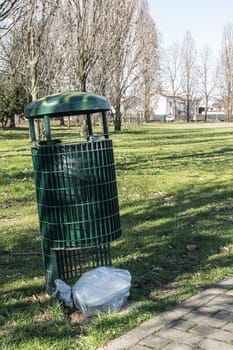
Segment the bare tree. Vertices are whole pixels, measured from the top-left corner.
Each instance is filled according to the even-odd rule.
[[[28,86],[29,91],[33,100],[37,100],[44,70],[43,59],[47,52],[47,47],[46,45],[49,41],[49,35],[53,21],[55,12],[57,8],[58,0],[28,0],[27,6],[25,11],[23,24],[22,29],[24,40],[24,56],[28,69],[28,79],[30,83],[30,86]]]
[[[6,19],[9,15],[12,10],[16,7],[17,3],[19,3],[19,0],[1,0],[0,3],[0,20],[2,21]]]
[[[216,87],[217,82],[216,77],[216,69],[213,68],[213,60],[211,56],[211,52],[210,48],[207,46],[202,49],[202,50],[200,54],[200,60],[198,68],[199,85],[199,89],[201,94],[201,96],[203,96],[205,108],[205,122],[207,122],[207,116],[209,101],[211,95]]]
[[[115,130],[121,130],[122,106],[122,100],[132,94],[136,82],[140,81],[144,104],[145,118],[149,119],[150,105],[150,100],[156,89],[158,62],[158,48],[156,27],[149,14],[145,0],[33,0],[7,1],[1,0],[0,4],[9,5],[9,11],[4,12],[7,20],[9,15],[13,18],[13,9],[19,11],[20,5],[20,18],[15,18],[14,34],[18,37],[14,44],[6,45],[9,36],[3,43],[2,55],[7,59],[14,57],[11,68],[11,75],[16,69],[21,75],[32,100],[34,100],[43,95],[62,90],[80,90],[84,91],[88,89],[107,96],[110,100],[115,110]],[[6,69],[1,61],[1,69]],[[13,26],[9,33],[13,34]]]
[[[230,121],[232,117],[233,107],[233,25],[229,23],[224,29],[222,37],[221,61],[220,68],[221,66],[221,87],[225,109],[227,116],[227,120]]]
[[[176,102],[178,93],[182,92],[181,91],[182,79],[181,69],[182,65],[182,52],[180,43],[177,41],[172,43],[169,47],[162,51],[161,58],[161,70],[163,77],[163,86],[169,91],[171,91],[173,100],[173,114],[176,119],[177,113],[177,104]]]
[[[115,59],[113,56],[113,49],[115,45],[115,29],[112,22],[113,14],[116,10],[113,3],[112,7],[110,0],[108,2],[105,0],[105,6],[103,6],[101,13],[101,36],[95,42],[97,47],[96,49],[98,54],[96,61],[92,68],[90,72],[89,81],[89,87],[95,92],[104,95],[110,96],[109,91],[109,87],[111,84],[112,75],[116,65]]]
[[[106,1],[100,0],[65,0],[62,6],[64,22],[66,30],[65,33],[67,41],[67,51],[68,53],[67,58],[70,66],[69,73],[73,87],[81,91],[86,91],[88,79],[90,72],[97,60],[100,51],[101,43],[101,39],[105,24],[103,19],[104,5],[107,6]]]
[[[197,74],[196,73],[196,52],[194,39],[192,38],[191,34],[188,30],[185,34],[182,46],[182,79],[183,79],[182,83],[183,93],[185,94],[186,100],[186,110],[187,122],[190,122],[191,118],[191,108],[193,101],[194,91],[195,93],[196,78]]]
[[[15,113],[17,109],[16,105],[18,100],[19,96],[14,96],[14,91],[15,93],[18,91],[19,85],[21,90],[23,89],[23,85],[22,64],[23,66],[22,59],[23,55],[22,44],[22,38],[19,31],[17,29],[17,24],[11,30],[5,37],[0,40],[1,53],[0,56],[0,62],[2,70],[1,73],[1,87],[5,95],[9,96],[10,94],[11,101],[10,103],[12,108],[9,108],[9,114],[7,118],[10,119],[10,127],[15,127]],[[20,91],[20,95],[22,95],[24,91]],[[25,93],[26,96],[26,90]]]
[[[8,34],[8,33],[20,19],[22,14],[22,11],[24,7],[24,0],[0,0],[0,38],[2,38],[6,35]]]
[[[139,50],[140,54],[138,72],[140,77],[139,79],[141,92],[142,96],[144,116],[145,121],[149,122],[151,114],[151,101],[153,97],[157,94],[158,90],[158,85],[159,76],[158,78],[159,66],[158,47],[158,43],[157,30],[154,22],[149,13],[147,4],[144,1],[139,12],[138,29],[139,35],[138,39],[139,41]]]
[[[138,64],[140,53],[138,49],[138,34],[136,28],[136,22],[138,18],[138,0],[112,0],[112,4],[109,15],[111,19],[111,24],[110,33],[112,33],[111,38],[111,51],[112,59],[110,67],[111,71],[111,81],[109,88],[108,95],[115,111],[114,126],[115,124],[115,131],[121,131],[122,115],[121,106],[122,100],[126,93],[126,92],[132,85],[137,78],[136,71]]]
[[[56,26],[57,22],[53,20],[53,12],[47,13],[51,8],[42,9],[46,1],[37,1],[24,3],[24,12],[20,20],[16,22],[9,32],[0,41],[1,48],[0,61],[4,70],[4,74],[7,74],[11,83],[17,75],[21,76],[25,87],[33,100],[42,95],[53,92],[53,86],[55,77],[61,66],[61,58],[58,41],[61,32],[57,30]]]

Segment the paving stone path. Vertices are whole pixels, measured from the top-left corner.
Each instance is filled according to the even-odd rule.
[[[233,350],[233,277],[228,277],[213,287],[205,290],[201,293],[190,298],[170,311],[162,313],[151,320],[144,322],[140,326],[120,337],[110,342],[105,346],[97,350],[147,350],[151,349],[158,350]]]

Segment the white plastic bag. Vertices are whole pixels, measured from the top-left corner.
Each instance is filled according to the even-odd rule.
[[[73,302],[71,292],[72,294],[72,290],[70,286],[60,279],[57,279],[53,282],[55,282],[56,288],[55,292],[52,295],[53,297],[58,299],[64,302],[67,307],[72,308],[73,306]]]
[[[119,310],[125,303],[129,294],[131,283],[131,276],[129,271],[110,267],[98,267],[82,275],[72,288],[73,301],[76,308],[77,308],[87,315],[97,314],[99,312],[113,312]]]

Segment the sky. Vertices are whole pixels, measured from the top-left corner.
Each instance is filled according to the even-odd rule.
[[[152,17],[153,18],[162,37],[162,45],[165,47],[175,41],[182,41],[185,33],[188,29],[190,31],[195,42],[197,50],[200,50],[207,45],[211,47],[212,53],[217,55],[219,53],[221,46],[222,33],[225,26],[230,23],[233,24],[233,0],[148,0],[149,10]]]

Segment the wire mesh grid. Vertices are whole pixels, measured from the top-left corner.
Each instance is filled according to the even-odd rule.
[[[34,170],[37,193],[38,208],[40,224],[40,228],[42,239],[50,240],[53,248],[89,247],[110,242],[120,237],[121,233],[117,189],[112,144],[111,140],[101,140],[103,141],[81,143],[44,145],[40,147],[36,147],[32,150]]]
[[[110,243],[121,236],[121,232],[117,189],[114,162],[112,140],[102,140],[95,142],[88,142],[64,144],[53,142],[44,142],[40,145],[32,148],[32,156],[36,188],[39,219],[47,290],[50,294],[54,289],[54,280],[58,278],[68,281],[97,266],[111,265]]]
[[[96,267],[103,266],[111,266],[111,254],[110,243],[107,244],[99,245],[95,247],[87,248],[76,248],[56,249],[52,249],[48,251],[44,250],[44,255],[45,271],[47,290],[50,294],[55,290],[55,285],[54,281],[59,278],[66,282],[72,281],[76,281],[76,278],[81,276],[84,273]]]

